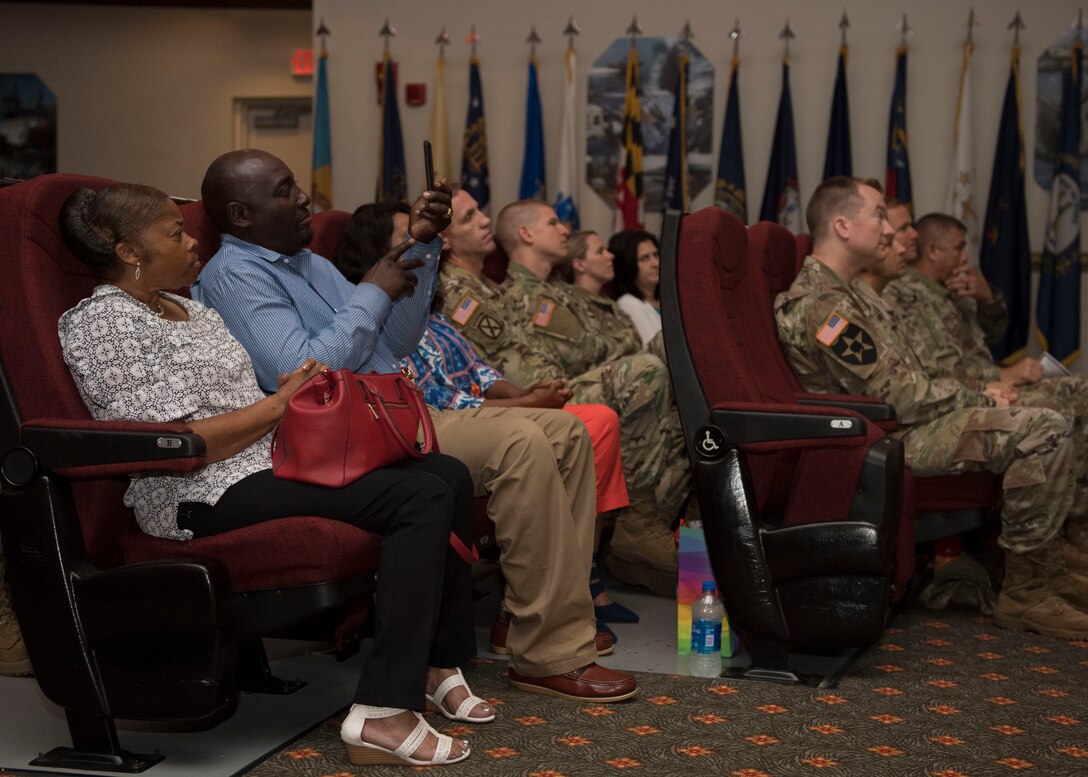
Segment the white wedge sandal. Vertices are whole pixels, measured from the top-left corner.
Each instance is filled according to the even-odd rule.
[[[485,717],[470,717],[468,714],[476,705],[489,703],[478,696],[473,695],[464,677],[461,669],[457,668],[455,674],[448,677],[439,684],[433,695],[426,694],[427,707],[428,711],[440,713],[450,720],[469,723],[489,723],[495,719],[495,713]],[[464,686],[469,695],[452,714],[443,704],[446,695],[455,688]]]
[[[406,711],[402,709],[354,704],[341,727],[341,738],[345,745],[349,761],[354,765],[402,765],[431,766],[457,763],[467,758],[471,751],[467,741],[463,741],[466,749],[462,754],[451,757],[453,740],[450,736],[438,733],[425,721],[420,713],[412,711],[418,720],[414,729],[395,750],[390,750],[379,745],[366,742],[361,738],[366,720],[391,717]],[[429,732],[437,736],[437,743],[433,757],[429,761],[410,757],[422,743]]]

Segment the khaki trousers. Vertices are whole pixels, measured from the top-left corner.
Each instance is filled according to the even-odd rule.
[[[500,563],[506,582],[505,607],[512,615],[507,644],[514,670],[524,675],[539,677],[571,671],[596,661],[594,612],[588,586],[596,515],[595,473],[592,447],[583,423],[572,414],[559,410],[507,407],[431,412],[442,452],[460,459],[470,471],[477,496],[490,495],[488,513],[495,526],[501,552]]]

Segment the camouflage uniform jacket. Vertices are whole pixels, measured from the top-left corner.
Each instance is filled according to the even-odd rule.
[[[955,293],[912,267],[902,277],[888,284],[883,293],[885,299],[909,327],[911,341],[924,369],[931,375],[958,379],[973,387],[982,389],[989,382],[1000,380],[1000,370],[994,363],[985,342],[982,330],[970,310],[961,305],[961,301]]]
[[[577,287],[572,287],[571,292],[573,304],[579,318],[585,325],[588,333],[591,337],[607,344],[607,348],[604,361],[611,361],[620,357],[635,354],[643,350],[643,344],[636,328],[628,315],[620,309],[616,301],[599,294],[594,294]]]
[[[981,339],[984,345],[991,345],[996,343],[1004,336],[1009,324],[1009,317],[1007,304],[1002,293],[998,288],[990,286],[992,295],[990,300],[961,297],[954,295],[954,300]],[[986,283],[985,278],[980,281]]]
[[[610,344],[595,337],[585,318],[586,310],[575,302],[572,285],[560,281],[542,280],[521,265],[510,263],[503,298],[511,326],[523,334],[531,349],[517,369],[507,366],[502,369],[510,379],[523,384],[554,378],[569,379],[602,365],[609,360]]]
[[[951,379],[930,379],[920,365],[916,356],[900,334],[890,311],[870,288],[868,294],[848,285],[834,272],[810,256],[790,288],[775,298],[775,313],[779,337],[787,359],[803,387],[810,392],[860,394],[879,398],[893,406],[903,428],[931,421],[955,409],[994,406],[989,398]]]
[[[473,346],[483,361],[512,376],[520,372],[519,365],[529,352],[529,346],[519,328],[511,325],[511,314],[506,310],[501,287],[484,276],[477,276],[462,268],[442,262],[439,281],[444,298],[443,312]]]

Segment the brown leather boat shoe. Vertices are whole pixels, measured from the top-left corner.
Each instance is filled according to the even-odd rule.
[[[491,627],[490,636],[491,651],[500,655],[506,655],[510,652],[506,645],[509,627],[510,613],[500,609]],[[611,633],[604,631],[598,631],[595,636],[595,644],[598,657],[611,654],[615,648],[615,639]]]
[[[510,684],[521,690],[576,701],[593,701],[602,703],[617,702],[633,697],[637,691],[637,683],[632,675],[609,669],[593,663],[586,666],[564,674],[541,677],[527,677],[519,674],[511,667],[508,672]]]

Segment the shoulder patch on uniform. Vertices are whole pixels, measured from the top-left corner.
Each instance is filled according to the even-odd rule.
[[[479,301],[470,296],[465,296],[457,306],[450,316],[450,319],[461,326],[466,326],[480,305]]]
[[[490,340],[497,340],[502,336],[505,327],[503,322],[483,311],[477,318],[474,330]]]
[[[556,302],[549,299],[541,299],[532,321],[533,325],[542,328],[548,328],[556,309]]]
[[[833,353],[846,363],[856,365],[867,365],[875,363],[877,359],[877,349],[874,341],[869,333],[856,324],[847,323],[841,332],[831,344],[827,346]]]
[[[825,321],[816,334],[817,341],[826,346],[831,347],[837,339],[850,324],[848,320],[837,311],[834,311]]]

